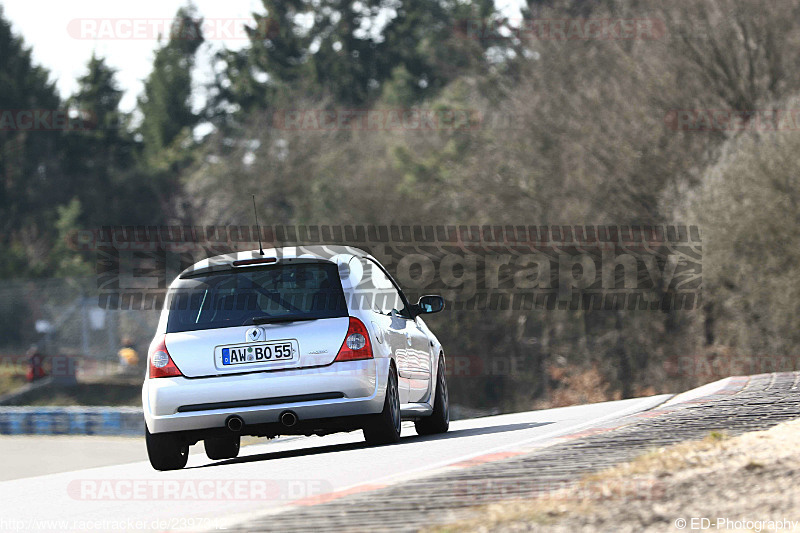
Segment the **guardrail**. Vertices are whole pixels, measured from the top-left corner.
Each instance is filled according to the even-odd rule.
[[[145,428],[142,409],[133,407],[43,407],[0,407],[0,434],[9,435],[95,435],[118,436],[140,436],[144,434]]]

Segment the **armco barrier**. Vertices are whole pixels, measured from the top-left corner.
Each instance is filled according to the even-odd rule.
[[[0,434],[9,435],[95,435],[118,436],[141,436],[144,432],[144,421],[142,409],[132,407],[44,407],[0,407]]]

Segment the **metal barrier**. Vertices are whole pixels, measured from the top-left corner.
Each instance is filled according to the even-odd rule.
[[[9,435],[95,435],[118,436],[140,436],[144,434],[145,427],[142,409],[131,407],[48,407],[8,407],[0,408],[0,434]]]

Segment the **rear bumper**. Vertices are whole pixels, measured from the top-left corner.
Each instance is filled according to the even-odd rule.
[[[146,379],[142,391],[143,410],[148,430],[152,433],[222,429],[230,415],[239,415],[248,426],[278,423],[280,414],[287,410],[294,411],[300,422],[321,419],[372,414],[382,411],[385,394],[390,358],[378,358],[359,361],[337,362],[325,367],[202,378],[168,378]]]

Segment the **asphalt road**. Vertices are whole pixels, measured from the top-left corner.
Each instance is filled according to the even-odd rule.
[[[320,503],[342,495],[400,483],[413,483],[414,479],[434,474],[460,464],[478,464],[484,457],[531,450],[557,442],[559,437],[657,406],[668,399],[669,394],[643,398],[497,416],[452,422],[449,433],[440,436],[418,437],[410,424],[404,424],[402,442],[392,446],[368,447],[363,443],[361,432],[308,438],[289,438],[243,447],[240,457],[234,460],[211,462],[202,454],[202,445],[194,446],[187,469],[171,472],[156,472],[145,462],[133,462],[0,482],[0,531],[29,530],[69,531],[76,530],[182,530],[217,529],[267,514],[285,511],[292,506]],[[30,450],[21,457],[2,457],[3,464],[29,459],[36,451]],[[59,454],[51,447],[46,454]]]
[[[4,481],[63,472],[142,461],[147,459],[146,448],[143,439],[134,437],[109,436],[41,435],[1,435],[0,440],[0,481]]]

